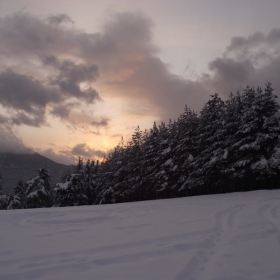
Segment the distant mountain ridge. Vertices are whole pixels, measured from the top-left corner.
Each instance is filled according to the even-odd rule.
[[[5,194],[12,194],[15,187],[19,179],[22,179],[24,182],[33,177],[37,175],[37,170],[45,166],[49,169],[51,177],[52,184],[60,182],[60,178],[63,172],[66,171],[69,166],[67,165],[57,163],[37,153],[23,154],[4,153],[0,153],[0,171],[3,177],[2,186],[3,186],[2,193]]]

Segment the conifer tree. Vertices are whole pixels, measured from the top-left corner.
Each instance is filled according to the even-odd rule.
[[[114,165],[112,163],[110,154],[106,157],[104,156],[103,160],[100,165],[98,169],[97,188],[96,204],[105,204],[114,203],[118,201],[115,201],[116,192],[113,188],[112,183],[112,177]]]
[[[167,126],[162,122],[159,127],[159,138],[158,136],[159,144],[159,148],[156,162],[155,163],[156,169],[156,173],[152,174],[156,179],[155,189],[156,188],[158,198],[167,198],[172,197],[172,193],[170,184],[172,180],[171,181],[172,172],[174,165],[172,152],[173,146],[172,147],[174,137],[171,131],[174,126],[173,125],[171,120]]]
[[[84,169],[83,177],[84,187],[87,199],[89,205],[91,205],[95,203],[96,193],[96,184],[95,180],[97,175],[96,176],[95,169],[95,162],[88,159]]]
[[[178,143],[175,148],[175,156],[174,160],[177,167],[176,167],[178,179],[177,185],[178,195],[184,195],[188,194],[188,187],[187,180],[189,176],[191,169],[191,165],[193,161],[197,154],[195,147],[195,141],[196,143],[195,136],[196,130],[198,126],[198,118],[197,113],[193,112],[188,106],[185,106],[184,113],[179,116],[178,121],[178,130],[177,139]]]
[[[88,200],[86,194],[84,180],[83,182],[84,176],[84,169],[83,158],[79,157],[77,165],[73,167],[73,172],[70,177],[63,183],[60,183],[56,184],[56,186],[54,190],[55,194],[55,199],[56,205],[61,206],[85,205],[88,204]]]
[[[2,174],[0,171],[0,195],[2,195],[2,181],[3,179]]]
[[[280,132],[278,111],[279,113],[279,105],[276,101],[277,96],[273,94],[273,90],[270,83],[267,83],[264,93],[261,88],[256,89],[248,87],[245,89],[242,95],[242,107],[239,116],[238,128],[233,138],[233,143],[231,146],[231,150],[234,160],[231,166],[231,175],[235,178],[242,180],[242,188],[246,188],[246,185],[256,189],[253,185],[263,184],[263,180],[275,175],[278,171],[269,164],[269,161],[279,141],[278,136]]]
[[[143,168],[142,188],[143,194],[143,199],[152,199],[156,198],[156,191],[155,187],[157,178],[153,175],[156,174],[157,167],[155,163],[159,153],[159,130],[155,122],[154,122],[153,126],[150,131],[145,134],[145,140],[142,146],[143,152],[141,160],[141,165]]]
[[[17,184],[15,188],[14,189],[14,195],[11,196],[9,200],[9,203],[7,207],[8,210],[13,209],[25,209],[26,207],[26,191],[27,185],[21,180],[23,179],[19,179]]]
[[[220,171],[222,160],[226,152],[224,145],[225,141],[224,119],[225,113],[225,103],[216,92],[216,95],[211,95],[211,99],[206,104],[203,108],[200,115],[198,127],[196,133],[196,151],[197,155],[191,165],[192,170],[188,179],[188,184],[190,188],[197,188],[198,193],[201,192],[205,193],[214,192],[220,192],[223,185],[222,177]]]
[[[130,197],[128,201],[135,200],[142,200],[143,198],[142,180],[143,174],[143,168],[141,160],[143,155],[143,151],[142,147],[143,141],[143,134],[139,126],[137,126],[133,135],[132,136],[132,141],[128,144],[127,151],[127,167],[125,180],[127,181],[130,186],[129,190],[127,190],[125,196]]]
[[[38,175],[32,179],[26,182],[27,187],[26,190],[26,204],[27,208],[31,208],[50,207],[52,206],[52,193],[50,181],[50,177],[49,170],[45,167],[42,168],[38,170]]]

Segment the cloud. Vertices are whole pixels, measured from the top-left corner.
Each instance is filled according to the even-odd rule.
[[[39,149],[37,149],[37,152],[42,155],[53,160],[53,161],[67,165],[72,164],[76,164],[77,160],[77,157],[72,155],[69,151],[60,151],[56,152],[53,148],[50,148],[45,150]]]
[[[88,104],[108,98],[112,96],[126,100],[128,105],[133,103],[136,108],[139,103],[139,109],[135,108],[130,111],[138,114],[141,110],[143,115],[154,116],[154,118],[162,118],[166,120],[177,117],[187,103],[195,109],[201,107],[209,94],[201,83],[190,81],[170,73],[168,66],[159,57],[159,49],[153,42],[153,21],[141,13],[116,13],[111,16],[100,31],[95,33],[88,33],[75,29],[75,25],[66,27],[59,23],[71,22],[70,16],[64,14],[51,16],[44,20],[26,13],[18,13],[11,16],[2,18],[0,22],[0,38],[1,42],[0,53],[11,59],[16,59],[20,62],[12,70],[14,75],[23,75],[29,80],[31,85],[41,87],[43,92],[42,96],[49,96],[49,92],[61,98],[53,105],[52,99],[47,104],[55,107],[50,112],[65,120],[70,114],[73,107],[67,106],[72,98]],[[97,89],[93,88],[92,83],[97,82],[108,89],[100,96]],[[26,99],[25,105],[33,108],[29,104],[30,100]],[[25,60],[30,61],[31,65],[24,65]],[[24,124],[33,123],[25,121]],[[31,73],[28,77],[25,73]],[[141,108],[145,108],[144,112]]]
[[[59,102],[61,99],[58,92],[54,90],[53,91],[43,86],[41,82],[37,80],[32,77],[25,75],[16,73],[10,69],[0,73],[0,102],[4,107],[13,108],[17,110],[23,110],[27,112],[34,113],[39,109],[44,109],[49,102]]]
[[[160,50],[153,42],[154,22],[142,13],[113,13],[98,32],[90,33],[77,29],[72,19],[66,14],[51,15],[45,19],[21,12],[0,19],[0,105],[7,110],[0,123],[8,122],[12,125],[22,125],[37,126],[48,125],[48,115],[57,117],[74,128],[86,127],[87,133],[91,126],[99,127],[108,127],[109,121],[115,121],[106,116],[96,120],[91,114],[80,114],[79,105],[94,105],[94,116],[98,115],[98,101],[114,98],[122,103],[123,116],[147,117],[161,120],[176,119],[183,110],[185,103],[194,110],[200,110],[211,94],[217,92],[226,96],[249,85],[263,85],[270,81],[275,88],[280,88],[280,82],[278,75],[280,68],[280,29],[273,29],[267,35],[259,32],[246,37],[233,37],[225,52],[209,62],[209,70],[195,80],[191,80],[171,73],[169,66],[160,57]],[[93,155],[98,152],[91,149],[83,143],[76,146],[70,152],[83,155]]]
[[[72,56],[72,59],[79,59],[79,56],[75,55],[69,47],[75,39],[76,33],[74,29],[67,30],[60,26],[53,26],[54,23],[58,23],[71,20],[67,15],[51,16],[45,21],[28,14],[18,13],[11,16],[0,19],[0,40],[4,42],[0,47],[0,60],[2,60],[0,68],[0,103],[3,107],[8,109],[7,113],[12,125],[20,125],[39,126],[47,124],[47,117],[48,113],[58,117],[64,121],[73,122],[69,117],[72,109],[80,105],[79,101],[89,104],[92,104],[101,99],[97,91],[90,85],[99,77],[98,68],[95,64],[77,63],[69,58],[65,59],[65,55]],[[76,98],[76,103],[72,100]],[[17,61],[16,65],[13,61]]]
[[[237,89],[243,89],[248,82],[254,74],[255,70],[250,60],[239,61],[229,58],[218,58],[213,61],[209,63],[209,68],[214,74],[212,78],[206,81],[214,87],[216,91],[223,93],[229,94],[232,90]]]
[[[105,25],[101,33],[93,39],[94,47],[89,49],[85,53],[89,59],[94,58],[98,59],[98,66],[100,71],[102,82],[112,89],[114,96],[118,96],[126,99],[128,103],[133,103],[135,107],[139,106],[139,109],[135,108],[130,112],[138,114],[140,110],[144,116],[144,114],[167,120],[170,118],[177,118],[179,113],[183,110],[184,104],[189,103],[195,109],[201,108],[208,95],[206,89],[202,84],[185,79],[171,73],[167,64],[162,61],[159,56],[159,51],[153,42],[153,25],[152,21],[141,13],[119,13],[113,15],[110,20]],[[145,108],[144,112],[141,108]]]
[[[66,14],[56,14],[58,15],[54,15],[47,17],[47,22],[51,23],[49,24],[53,24],[57,25],[63,23],[68,23],[66,22],[74,24],[74,21]]]
[[[97,121],[95,120],[91,122],[91,125],[98,128],[103,127],[107,127],[109,125],[110,119],[108,118],[101,118],[101,119]]]
[[[131,101],[134,101],[135,105],[133,109],[138,115],[141,110],[143,115],[146,110],[148,116],[152,114],[155,116],[165,120],[177,118],[179,114],[187,103],[194,109],[199,109],[207,98],[207,91],[202,83],[184,79],[176,75],[171,74],[168,69],[168,65],[164,64],[158,57],[149,56],[139,61],[129,76],[119,81],[114,81],[113,84],[121,89],[122,93],[120,93]],[[140,110],[136,109],[137,105],[138,104]]]
[[[55,116],[60,118],[62,120],[66,120],[66,121],[70,119],[70,114],[73,108],[77,107],[80,104],[78,103],[68,102],[70,103],[62,104],[53,105],[50,111],[51,114]]]
[[[3,153],[7,152],[10,153],[31,153],[34,151],[30,148],[26,147],[22,141],[19,137],[15,135],[12,129],[9,125],[2,125],[4,124],[0,125],[0,152]]]
[[[0,125],[3,124],[9,123],[8,122],[8,118],[0,114]]]
[[[45,116],[44,111],[38,110],[38,112],[32,116],[30,116],[27,114],[23,112],[19,112],[11,116],[10,119],[11,123],[16,125],[20,125],[24,124],[30,126],[38,127],[45,123]]]
[[[104,151],[92,149],[86,144],[84,143],[83,143],[75,145],[73,148],[68,147],[68,148],[56,151],[55,150],[54,148],[44,149],[46,150],[40,149],[36,149],[37,152],[42,155],[48,158],[50,158],[56,162],[68,165],[71,164],[76,164],[79,156],[84,157],[84,159],[98,159],[104,157]]]
[[[274,28],[268,34],[264,34],[260,32],[255,33],[246,37],[232,37],[230,45],[226,49],[226,56],[233,55],[239,60],[250,59],[257,63],[257,60],[263,60],[265,56],[267,58],[272,58],[279,55],[280,33],[280,29]]]
[[[273,29],[267,35],[260,32],[255,33],[246,37],[233,37],[230,44],[226,49],[224,54],[209,63],[209,69],[212,74],[202,81],[210,85],[218,92],[227,96],[228,96],[231,91],[235,92],[244,89],[247,85],[256,86],[264,86],[267,82],[271,82],[274,88],[280,89],[280,81],[278,77],[280,69],[280,29]]]
[[[39,81],[29,76],[21,74],[16,73],[10,69],[0,73],[0,102],[3,107],[10,109],[12,122],[17,125],[24,124],[32,126],[38,126],[46,124],[46,120],[45,115],[48,103],[57,103],[61,101],[61,98],[58,92],[55,90],[50,89],[46,87]]]
[[[99,75],[98,73],[98,69],[96,65],[90,65],[88,66],[80,64],[80,65],[75,64],[72,60],[65,60],[59,64],[56,58],[55,60],[53,56],[49,58],[48,62],[58,66],[57,67],[60,73],[56,77],[52,78],[52,85],[58,85],[61,92],[66,94],[70,96],[76,97],[78,99],[84,99],[87,103],[92,104],[97,100],[101,100],[96,90],[89,86],[89,87],[83,90],[81,89],[80,84],[83,82],[88,84],[96,80]],[[53,60],[53,63],[50,61]]]
[[[96,157],[100,157],[104,156],[104,152],[103,151],[91,149],[87,144],[83,143],[79,144],[78,144],[74,147],[73,148],[71,152],[73,155],[85,157],[89,158]]]
[[[57,56],[64,55],[64,57],[70,55],[76,57],[80,56],[81,50],[83,49],[83,45],[90,41],[91,41],[91,35],[75,29],[73,24],[67,28],[63,25],[58,24],[59,22],[65,22],[67,18],[70,19],[69,15],[55,16],[50,16],[45,20],[30,14],[21,12],[8,16],[2,17],[0,21],[0,39],[1,43],[0,54],[7,56],[12,56],[16,59],[22,60],[25,59],[35,59],[41,56]]]

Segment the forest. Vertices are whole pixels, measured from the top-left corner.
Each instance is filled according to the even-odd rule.
[[[80,157],[77,164],[63,174],[59,183],[51,182],[51,178],[47,167],[39,168],[37,176],[25,182],[20,179],[14,189],[14,195],[0,195],[0,209],[16,209],[86,205],[116,203],[180,197],[197,195],[280,188],[280,106],[269,82],[264,89],[247,86],[241,93],[231,94],[225,102],[217,93],[210,96],[210,100],[206,103],[199,114],[193,111],[186,105],[184,111],[176,120],[158,124],[154,123],[151,129],[143,131],[137,126],[129,142],[125,143],[123,138],[111,153],[104,157],[102,161],[84,160]]]

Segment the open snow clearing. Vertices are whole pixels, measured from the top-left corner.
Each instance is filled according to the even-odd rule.
[[[139,202],[108,205],[2,211],[0,213],[1,228],[0,235],[0,280],[33,279],[149,279],[239,280],[251,279],[258,280],[280,279],[280,190],[264,190],[242,193],[235,193]]]

